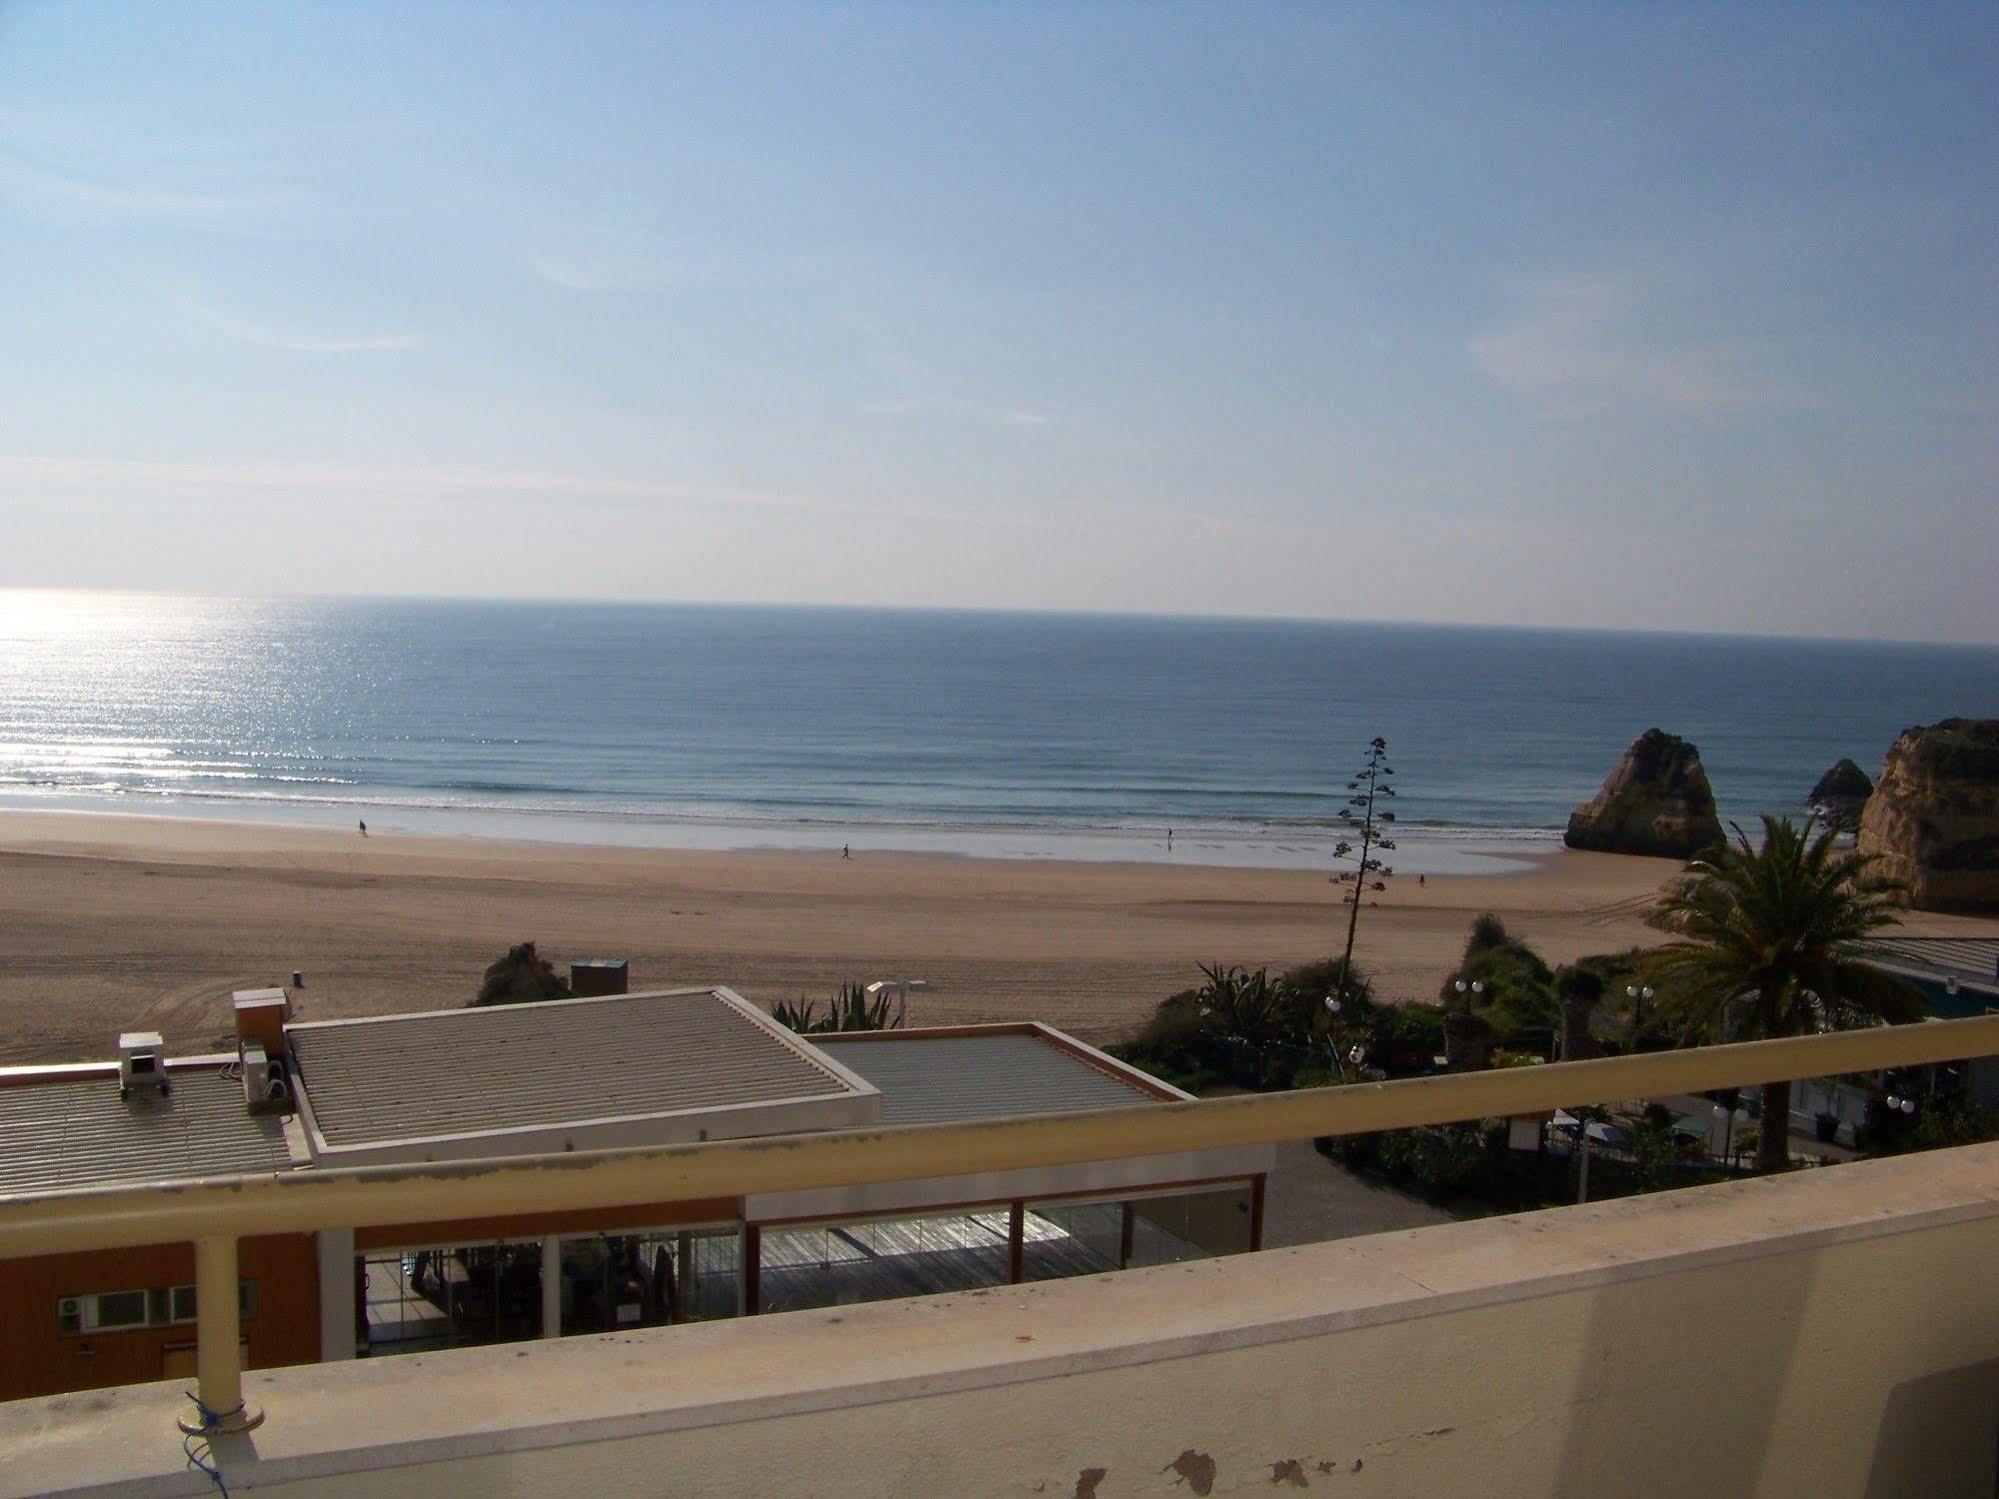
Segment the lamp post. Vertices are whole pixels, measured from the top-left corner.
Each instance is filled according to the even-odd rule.
[[[1642,1028],[1644,1020],[1644,1004],[1655,997],[1656,992],[1653,987],[1640,985],[1627,985],[1626,994],[1633,1002],[1633,1019],[1632,1026],[1634,1042],[1638,1031]]]
[[[1481,981],[1472,981],[1468,983],[1465,979],[1460,978],[1454,981],[1454,990],[1460,997],[1473,996],[1467,1003],[1476,1003],[1476,996],[1482,996],[1486,991],[1486,985]]]

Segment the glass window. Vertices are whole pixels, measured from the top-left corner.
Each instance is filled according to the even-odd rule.
[[[565,1236],[562,1241],[562,1331],[564,1335],[734,1316],[738,1309],[740,1274],[740,1235],[734,1228],[718,1229],[659,1229],[610,1234]]]
[[[192,1285],[97,1293],[59,1299],[57,1311],[59,1333],[70,1334],[123,1330],[191,1323],[196,1320],[196,1293]],[[257,1307],[257,1283],[253,1280],[239,1281],[239,1314],[246,1320],[255,1316]]]
[[[837,1223],[764,1228],[761,1237],[760,1302],[765,1311],[779,1311],[855,1303],[1007,1284],[1009,1276],[1010,1205],[998,1204],[988,1208],[924,1217],[863,1219]]]
[[[1137,1267],[1244,1252],[1249,1250],[1253,1191],[1247,1182],[1226,1187],[1140,1199],[1132,1204],[1135,1222],[1130,1266]]]
[[[1054,1200],[1027,1203],[1023,1234],[1024,1278],[1031,1281],[1178,1262],[1249,1250],[1253,1191],[1247,1181],[1224,1186],[1154,1194],[1122,1200]]]
[[[101,1293],[94,1297],[86,1326],[92,1330],[108,1330],[145,1326],[148,1322],[148,1294],[144,1289],[119,1292]]]
[[[1030,1281],[1054,1279],[1118,1269],[1122,1264],[1123,1204],[1118,1202],[1056,1202],[1029,1203],[1023,1221],[1023,1277]]]

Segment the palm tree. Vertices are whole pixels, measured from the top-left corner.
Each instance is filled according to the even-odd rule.
[[[1923,1009],[1919,991],[1862,960],[1861,943],[1872,933],[1899,920],[1885,887],[1864,880],[1871,856],[1834,856],[1835,830],[1764,816],[1760,849],[1733,823],[1734,840],[1695,860],[1661,897],[1660,909],[1683,936],[1650,956],[1667,1013],[1701,1039],[1763,1039],[1919,1019]],[[1791,1086],[1789,1080],[1764,1083],[1756,1165],[1761,1172],[1787,1165]]]

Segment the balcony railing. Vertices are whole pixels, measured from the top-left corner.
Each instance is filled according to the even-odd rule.
[[[188,1241],[197,1248],[198,1395],[211,1429],[241,1429],[260,1418],[244,1410],[238,1355],[237,1241],[243,1236],[630,1205],[986,1173],[1542,1113],[1558,1108],[1939,1063],[1999,1054],[1999,1016],[1290,1092],[964,1124],[921,1125],[496,1161],[286,1172],[194,1181],[168,1186],[0,1198],[0,1259]]]

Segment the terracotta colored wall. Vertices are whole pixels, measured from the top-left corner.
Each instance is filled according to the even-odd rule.
[[[166,1378],[167,1349],[195,1342],[194,1325],[64,1336],[57,1329],[57,1301],[66,1296],[193,1283],[193,1246],[182,1244],[0,1261],[0,1401]],[[258,1282],[257,1316],[242,1323],[250,1368],[266,1368],[318,1359],[318,1261],[312,1235],[284,1235],[249,1239],[240,1246],[240,1275]]]

